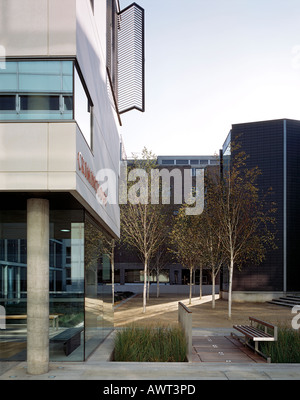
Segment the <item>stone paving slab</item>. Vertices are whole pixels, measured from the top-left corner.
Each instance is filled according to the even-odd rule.
[[[243,345],[240,341],[229,336],[213,336],[193,336],[192,341],[193,354],[190,360],[192,362],[223,362],[230,363],[232,362],[265,363],[266,360],[249,348]],[[201,335],[200,331],[197,335]]]

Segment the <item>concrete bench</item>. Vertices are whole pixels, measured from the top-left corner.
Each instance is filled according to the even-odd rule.
[[[81,343],[81,333],[83,330],[82,326],[78,328],[68,328],[63,331],[50,339],[50,342],[57,343],[62,342],[65,355],[67,356],[72,353],[75,349],[79,347]]]

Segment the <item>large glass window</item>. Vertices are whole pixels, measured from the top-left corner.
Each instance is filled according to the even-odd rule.
[[[50,314],[55,317],[50,325],[50,359],[53,361],[84,361],[84,211],[64,211],[51,211],[50,216],[50,283]]]
[[[75,119],[89,147],[92,147],[92,133],[93,109],[93,105],[89,96],[76,69],[75,70],[74,82],[75,86],[75,109],[74,107],[75,115]]]
[[[143,282],[144,279],[143,270],[135,269],[126,269],[125,272],[125,283],[139,283]]]
[[[73,61],[50,61],[7,61],[5,64],[5,69],[0,69],[0,120],[50,120],[73,119]]]
[[[93,112],[93,104],[83,79],[75,67],[73,61],[7,61],[5,64],[5,69],[0,69],[0,120],[73,120],[75,119],[89,147],[92,148]]]
[[[82,361],[87,358],[111,331],[113,327],[113,319],[110,265],[107,243],[107,237],[95,222],[82,210],[50,210],[49,272],[49,339],[50,361]],[[0,360],[26,361],[27,333],[27,296],[26,211],[0,211],[0,305],[6,308],[6,329],[0,331]]]
[[[11,212],[10,211],[0,212],[0,305],[4,307],[7,318],[6,321],[6,329],[0,331],[0,360],[22,360],[26,359],[26,314],[27,310],[26,293],[27,286],[26,281],[27,270],[26,265],[26,259],[24,259],[24,243],[26,240],[26,212],[18,211]]]
[[[112,303],[111,270],[110,259],[108,254],[110,250],[110,240],[94,221],[86,215],[85,228],[85,353],[87,358],[89,355],[110,332],[113,326],[113,314]]]

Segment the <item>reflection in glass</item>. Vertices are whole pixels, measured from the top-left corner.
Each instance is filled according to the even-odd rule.
[[[37,95],[22,95],[24,96],[20,96],[20,108],[22,111],[26,110],[30,111],[39,110],[47,110],[51,111],[58,110],[60,109],[59,98],[59,96]]]
[[[26,250],[26,212],[12,211],[0,211],[0,305],[5,308],[7,318],[5,330],[0,330],[0,360],[13,360],[20,361],[26,359],[27,334],[26,325],[26,315],[27,311],[26,294],[26,257],[24,253]]]
[[[112,291],[111,284],[106,284],[104,280],[98,281],[99,272],[103,270],[103,265],[106,271],[107,282],[111,280],[110,273],[110,262],[105,253],[109,251],[109,238],[99,228],[92,219],[86,216],[85,229],[85,355],[87,358],[105,338],[111,331],[113,327]]]
[[[54,318],[50,327],[50,361],[84,361],[84,247],[84,215],[83,211],[51,211],[50,226],[50,313]]]
[[[75,107],[74,112],[76,121],[88,145],[91,147],[91,140],[92,118],[92,105],[90,100],[83,85],[80,76],[75,68],[74,80],[75,90],[75,99],[74,103]]]
[[[109,252],[109,239],[94,221],[82,210],[50,210],[50,219],[49,264],[50,271],[49,290],[49,341],[50,361],[84,361],[96,348],[113,329],[113,318],[111,278]],[[27,333],[27,264],[27,238],[26,211],[10,211],[0,212],[0,305],[5,307],[7,317],[6,330],[0,330],[0,360],[26,361]]]
[[[16,96],[12,95],[0,95],[0,110],[8,111],[9,110],[15,110],[16,106]]]

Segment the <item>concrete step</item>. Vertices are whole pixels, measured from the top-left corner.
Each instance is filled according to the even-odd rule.
[[[299,300],[285,297],[286,298],[282,297],[278,298],[280,299],[274,299],[277,300],[282,301],[288,303],[293,304],[295,305],[300,304],[300,298]]]
[[[292,308],[294,305],[289,304],[285,302],[281,302],[278,300],[272,300],[267,303],[281,306],[289,307]]]
[[[300,296],[298,295],[287,295],[286,298],[289,299],[294,299],[299,301],[299,305],[300,303]]]
[[[277,298],[279,299],[274,299],[271,301],[268,302],[271,304],[272,304],[289,307],[293,307],[296,305],[300,305],[300,296],[296,296],[290,295],[289,296],[283,297]]]

